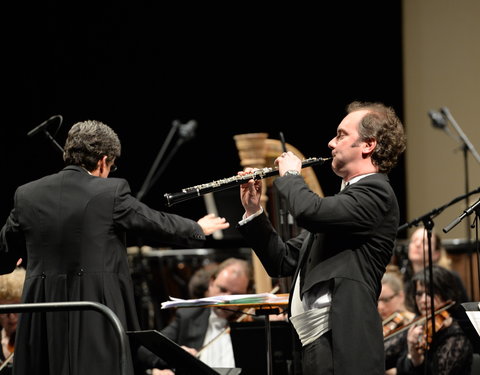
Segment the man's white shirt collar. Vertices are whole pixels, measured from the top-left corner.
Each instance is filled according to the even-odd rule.
[[[375,172],[371,173],[370,173],[362,175],[357,176],[351,179],[350,181],[346,182],[343,180],[342,179],[341,187],[340,191],[341,191],[347,186],[357,182],[363,178],[377,173]]]

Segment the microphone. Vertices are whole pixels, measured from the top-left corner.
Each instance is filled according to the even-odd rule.
[[[478,209],[479,209],[480,205],[480,199],[477,200],[477,201],[465,210],[464,211],[461,215],[452,221],[452,222],[442,229],[444,233],[447,233],[458,224],[467,216],[468,216]]]
[[[189,140],[195,137],[195,131],[197,127],[197,123],[195,120],[191,120],[184,124],[180,124],[179,129],[178,131],[181,138],[185,140]]]
[[[447,124],[447,123],[442,110],[442,113],[435,111],[431,110],[427,112],[429,116],[432,121],[432,125],[437,128],[446,130]]]
[[[27,133],[27,136],[31,137],[42,131],[47,128],[50,124],[56,121],[58,121],[58,127],[62,124],[63,120],[62,116],[60,115],[54,115]]]
[[[440,110],[441,114],[446,118],[449,118],[450,114],[450,112],[447,107],[441,107]]]

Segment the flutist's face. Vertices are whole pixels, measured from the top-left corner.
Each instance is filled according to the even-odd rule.
[[[368,142],[360,141],[358,129],[360,122],[368,111],[366,110],[360,110],[348,114],[342,121],[337,128],[337,134],[327,145],[332,151],[333,160],[331,165],[334,172],[346,181],[357,175],[373,172],[372,170],[366,170],[372,166],[365,162],[371,150],[372,145]]]

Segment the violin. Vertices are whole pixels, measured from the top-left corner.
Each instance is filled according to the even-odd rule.
[[[388,335],[394,330],[406,324],[409,320],[405,315],[400,312],[395,312],[387,318],[382,322],[383,326],[383,335],[384,337]]]
[[[411,326],[423,324],[427,321],[425,332],[426,342],[430,341],[429,345],[430,345],[433,328],[432,319],[428,316],[420,316],[403,325],[398,327],[394,329],[384,336],[384,341],[410,328]],[[455,305],[456,301],[447,301],[438,308],[435,312],[435,321],[437,322],[435,326],[435,333],[437,330],[437,323],[439,326],[438,330],[442,327],[446,319],[448,319],[450,315],[447,310],[454,305]],[[426,339],[430,335],[430,340]],[[438,319],[436,318],[439,314],[440,316]],[[442,314],[445,312],[447,314]]]
[[[437,314],[435,314],[434,321],[430,318],[424,326],[424,331],[417,346],[417,348],[422,350],[424,352],[429,350],[431,344],[433,339],[433,327],[435,327],[435,333],[445,327],[445,322],[449,320],[450,316],[449,311],[443,310]]]

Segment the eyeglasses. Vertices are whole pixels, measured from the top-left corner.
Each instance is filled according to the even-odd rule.
[[[110,167],[110,173],[112,173],[116,171],[117,171],[118,167],[114,164],[113,163]]]
[[[380,297],[378,300],[378,302],[388,303],[389,302],[396,296],[397,296],[397,293],[394,294],[388,297]]]

